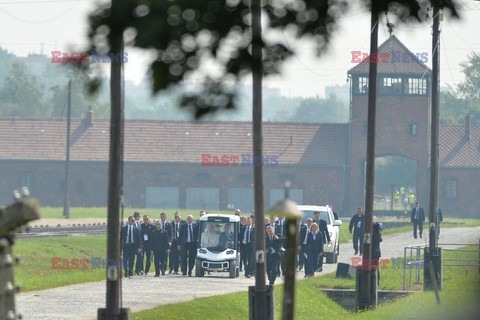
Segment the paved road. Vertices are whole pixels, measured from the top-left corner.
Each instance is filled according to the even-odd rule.
[[[230,279],[222,274],[218,277],[208,276],[203,278],[187,277],[172,275],[156,278],[152,276],[139,276],[123,280],[123,305],[129,308],[134,312],[155,307],[161,305],[191,300],[197,298],[242,291],[246,291],[248,286],[254,285],[254,279],[246,279],[242,275],[237,279]],[[105,306],[105,295],[106,289],[104,281],[100,281],[45,290],[17,294],[17,308],[25,319],[46,320],[63,319],[96,319],[97,309]],[[425,244],[425,238],[413,240],[413,235],[409,232],[384,236],[381,246],[382,257],[388,258],[403,256],[403,247],[410,245],[418,245]],[[480,227],[469,228],[442,229],[440,242],[447,243],[478,243],[480,234]],[[339,261],[350,263],[353,252],[351,243],[341,244]],[[337,265],[324,265],[324,274],[335,271]],[[299,272],[298,277],[303,279],[303,273]],[[138,298],[141,291],[142,299]]]

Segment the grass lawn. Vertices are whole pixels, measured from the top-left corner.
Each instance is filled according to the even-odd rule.
[[[480,278],[477,267],[444,267],[443,274],[443,289],[440,294],[442,303],[437,306],[433,292],[418,292],[408,297],[386,305],[380,306],[375,310],[358,314],[345,310],[319,291],[320,287],[354,288],[354,279],[335,279],[333,274],[297,282],[296,309],[296,319],[425,319],[425,313],[430,312],[429,319],[464,319],[473,312],[478,305],[478,297],[480,293]],[[248,297],[246,291],[220,296],[196,299],[188,302],[164,306],[132,314],[132,319],[140,320],[157,319],[248,319]],[[381,271],[380,289],[401,289],[403,270],[387,268]],[[277,320],[281,318],[283,285],[276,285],[275,290],[275,311]],[[450,257],[465,258],[478,257],[478,253],[454,252],[445,252],[444,257]],[[470,247],[478,250],[478,245]]]
[[[447,228],[470,227],[475,227],[480,226],[480,219],[454,218],[446,218],[441,225],[441,230]],[[345,243],[352,239],[352,235],[350,234],[348,229],[349,221],[344,221],[340,227],[340,243]],[[414,229],[411,224],[407,225],[408,226],[394,227],[382,230],[382,235],[385,235],[402,232],[410,232]],[[428,223],[424,223],[424,235],[427,230],[428,233]]]
[[[52,269],[52,257],[59,257],[67,259],[77,258],[91,260],[91,257],[100,257],[106,260],[106,235],[100,236],[91,236],[50,238],[30,239],[26,238],[18,239],[13,247],[13,252],[15,256],[19,256],[21,260],[19,265],[15,266],[15,283],[21,285],[23,291],[39,290],[92,281],[104,280],[106,274],[104,269],[91,269],[92,264],[90,260],[87,264],[88,269],[84,270],[80,269]]]
[[[184,219],[190,214],[197,218],[200,210],[184,209],[162,209],[128,208],[124,208],[124,217],[125,219],[136,211],[140,212],[142,215],[146,214],[155,219],[160,219],[160,212],[165,212],[169,220],[173,219],[174,212],[179,211]],[[86,208],[82,207],[72,207],[70,210],[70,219],[91,218],[107,218],[107,208],[103,207],[90,207]],[[63,218],[63,208],[59,207],[40,207],[40,214],[41,218]],[[233,214],[234,210],[229,211],[213,211],[211,212],[220,213]]]

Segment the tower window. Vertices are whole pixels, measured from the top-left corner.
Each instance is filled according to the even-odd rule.
[[[357,77],[354,86],[354,94],[367,94],[368,92],[368,78],[366,77]]]
[[[409,135],[412,136],[416,136],[417,134],[417,125],[415,124],[410,124],[409,127]]]
[[[401,78],[382,77],[380,82],[379,85],[379,92],[380,94],[389,95],[398,95],[402,93],[402,78]]]
[[[406,87],[405,88],[405,93],[411,95],[426,95],[427,93],[427,81],[426,79],[412,78],[408,78]]]

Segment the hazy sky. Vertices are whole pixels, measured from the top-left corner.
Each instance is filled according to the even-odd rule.
[[[94,6],[95,0],[0,0],[0,47],[21,56],[25,56],[31,52],[49,54],[53,50],[72,52],[72,46],[81,46],[85,41],[87,15]],[[357,50],[368,52],[369,46],[370,19],[368,11],[354,10],[343,18],[328,52],[320,58],[314,57],[311,43],[291,43],[296,49],[300,48],[298,55],[294,57],[285,65],[283,74],[265,81],[266,85],[280,89],[282,95],[291,96],[323,96],[325,85],[346,84],[347,71],[355,65],[351,61],[351,50]],[[460,0],[462,21],[454,21],[446,16],[442,23],[441,44],[441,83],[453,85],[464,80],[458,64],[466,59],[468,54],[474,51],[480,51],[480,2],[472,0]],[[395,29],[394,33],[412,52],[428,52],[428,65],[431,66],[431,24],[402,25]],[[145,54],[140,51],[128,49],[129,60],[125,67],[126,77],[137,82],[143,78],[145,73]],[[383,15],[379,31],[379,44],[389,38]],[[6,72],[4,65],[0,61],[0,72]]]

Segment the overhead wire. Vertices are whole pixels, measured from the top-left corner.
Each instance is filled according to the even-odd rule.
[[[73,1],[68,1],[70,2],[74,2],[69,7],[60,13],[54,16],[47,19],[39,20],[30,20],[23,18],[17,16],[13,14],[1,7],[2,4],[0,2],[0,11],[9,17],[20,22],[30,24],[42,24],[51,22],[56,20],[62,17],[68,13],[74,8],[78,5],[80,0],[77,0]],[[57,0],[57,3],[61,1]]]

